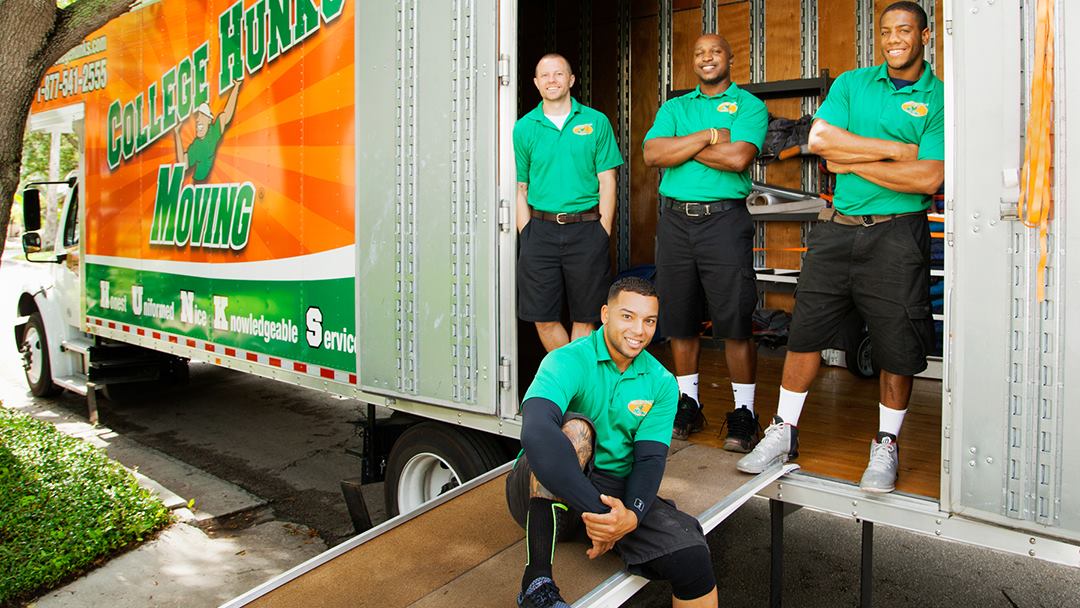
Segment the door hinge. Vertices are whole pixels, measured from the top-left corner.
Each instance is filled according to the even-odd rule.
[[[511,358],[504,356],[500,358],[498,374],[500,389],[507,390],[511,388]]]
[[[511,218],[510,207],[510,202],[506,199],[500,199],[498,211],[498,222],[500,231],[505,233],[510,231]]]
[[[508,54],[500,54],[498,62],[498,75],[500,86],[508,86],[510,83],[510,60]]]

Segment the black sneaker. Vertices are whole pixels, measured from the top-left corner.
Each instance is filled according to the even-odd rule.
[[[748,453],[754,448],[759,439],[760,428],[756,414],[744,407],[738,407],[726,415],[726,425],[728,432],[724,440],[723,449],[729,451],[743,453]]]
[[[564,601],[552,579],[545,577],[538,577],[531,582],[526,590],[517,596],[517,606],[524,608],[571,608],[569,604]]]
[[[700,406],[694,399],[683,393],[679,399],[673,427],[672,435],[672,439],[686,440],[691,433],[701,431],[705,425],[705,419]]]

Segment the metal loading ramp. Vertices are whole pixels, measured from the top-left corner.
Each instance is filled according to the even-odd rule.
[[[391,608],[398,607],[433,608],[451,605],[506,606],[516,597],[525,555],[524,533],[507,512],[504,490],[510,462],[454,490],[417,511],[393,519],[314,558],[227,603],[223,607],[298,608],[307,606]],[[738,473],[733,466],[741,455],[693,444],[670,455],[660,495],[674,501],[680,509],[698,517],[707,533],[768,484],[798,466],[781,464],[754,477]],[[564,597],[576,606],[618,606],[648,581],[622,571],[620,559],[612,553],[591,561],[585,556],[586,546],[579,543],[560,543],[555,552],[554,575]]]

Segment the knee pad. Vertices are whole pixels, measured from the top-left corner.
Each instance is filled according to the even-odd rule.
[[[706,546],[698,545],[676,551],[643,564],[642,570],[647,578],[669,580],[674,597],[681,600],[689,600],[698,598],[710,592],[716,586],[711,556]]]

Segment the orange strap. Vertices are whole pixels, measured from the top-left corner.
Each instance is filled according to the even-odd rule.
[[[1028,118],[1018,211],[1019,220],[1026,226],[1038,229],[1040,253],[1037,266],[1036,296],[1040,302],[1045,300],[1045,275],[1047,260],[1048,228],[1052,213],[1052,180],[1053,149],[1050,134],[1053,126],[1054,56],[1054,0],[1039,0],[1036,14],[1035,61],[1032,83],[1030,112]]]

